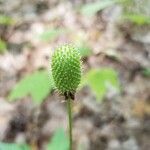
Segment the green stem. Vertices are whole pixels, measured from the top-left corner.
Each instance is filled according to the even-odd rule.
[[[72,116],[71,103],[71,99],[69,98],[68,97],[67,102],[68,115],[68,119],[69,131],[69,150],[72,150]]]

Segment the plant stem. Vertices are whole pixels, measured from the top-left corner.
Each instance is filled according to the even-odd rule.
[[[72,150],[72,112],[71,108],[72,110],[71,103],[71,98],[68,98],[67,101],[68,117],[68,121],[69,129],[69,150]]]

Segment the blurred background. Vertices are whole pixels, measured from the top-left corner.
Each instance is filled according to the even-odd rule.
[[[150,0],[0,0],[0,142],[0,150],[68,150],[67,121],[66,104],[63,96],[58,93],[54,86],[50,67],[51,57],[56,47],[66,43],[72,43],[77,46],[82,57],[83,67],[83,74],[80,86],[76,94],[73,106],[73,138],[74,146],[73,150],[150,150],[150,49]]]

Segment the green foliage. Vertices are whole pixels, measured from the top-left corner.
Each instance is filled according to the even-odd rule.
[[[63,129],[58,129],[55,133],[53,137],[52,138],[52,139],[48,145],[48,150],[68,150],[69,148],[69,141],[67,137],[66,137]]]
[[[137,2],[137,0],[117,0],[121,2],[120,3],[123,9],[123,14],[122,19],[125,19],[123,20],[128,21],[135,24],[136,25],[145,25],[150,24],[150,20],[149,13],[150,13],[149,9],[150,5],[150,1],[148,0],[144,0]]]
[[[0,150],[32,150],[26,145],[24,144],[20,145],[22,144],[10,143],[0,143]]]
[[[134,4],[134,1],[132,0],[118,0],[116,1],[124,6],[126,6],[126,7]]]
[[[63,33],[64,33],[64,29],[58,28],[52,28],[47,30],[46,30],[42,33],[39,35],[39,38],[43,41],[47,41],[45,42],[50,41],[56,39],[58,37]]]
[[[10,93],[9,98],[10,100],[14,100],[19,99],[28,95],[31,95],[33,99],[33,100],[36,104],[40,104],[48,95],[50,91],[54,88],[53,83],[52,77],[51,74],[49,76],[46,70],[45,72],[44,70],[42,71],[37,71],[34,73],[26,76],[22,79],[19,82]]]
[[[150,68],[145,68],[142,72],[142,74],[146,77],[150,77]]]
[[[82,57],[87,57],[91,55],[92,53],[92,52],[90,48],[89,46],[88,48],[88,46],[84,44],[80,44],[78,47],[79,52]]]
[[[15,21],[12,17],[4,15],[0,15],[0,24],[3,25],[14,25],[15,23]]]
[[[55,50],[55,51],[52,58],[52,63],[51,65],[53,78],[56,86],[59,91],[63,93],[68,92],[66,93],[75,92],[80,82],[81,78],[81,68],[80,55],[78,51],[74,46],[70,45],[66,44],[68,45],[64,45]]]
[[[84,76],[81,86],[82,87],[86,85],[88,85],[91,89],[95,95],[97,100],[102,100],[102,99],[105,95],[107,91],[110,86],[114,88],[119,91],[120,89],[119,83],[118,79],[117,74],[115,71],[115,70],[107,68],[103,68],[105,69],[93,69],[91,70]]]
[[[68,150],[69,148],[69,141],[65,134],[64,130],[61,128],[59,129],[57,129],[52,138],[48,144],[47,146],[47,150]],[[0,146],[0,150],[31,150],[31,148],[26,144],[9,143],[2,143],[1,141]]]
[[[5,52],[7,48],[6,46],[6,42],[0,39],[0,54]]]
[[[111,6],[116,3],[116,0],[103,0],[95,2],[94,2],[83,5],[82,9],[81,7],[81,12],[82,14],[87,16],[91,16],[95,15],[98,11],[102,10],[110,6]]]
[[[57,129],[52,138],[52,139],[47,146],[47,150],[68,150],[69,148],[69,141],[65,134],[64,130],[60,128],[61,129]],[[31,150],[31,149],[28,145],[24,144],[10,143],[2,143],[1,141],[0,146],[0,150]]]
[[[150,24],[150,17],[148,16],[143,15],[139,14],[125,14],[123,15],[123,19],[124,19],[137,25],[143,25]]]

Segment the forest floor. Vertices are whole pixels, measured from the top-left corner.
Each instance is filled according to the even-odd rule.
[[[78,5],[73,2],[69,2],[60,3],[56,1],[31,1],[33,2],[19,0],[11,1],[7,0],[0,5],[1,11],[15,18],[17,21],[16,25],[6,26],[0,25],[0,35],[1,39],[7,42],[7,51],[0,55],[0,140],[7,142],[15,142],[26,141],[30,143],[37,141],[39,147],[43,150],[45,144],[53,134],[57,127],[62,127],[66,129],[67,121],[65,103],[61,101],[65,98],[55,91],[52,92],[37,109],[29,96],[22,98],[18,101],[8,102],[8,95],[17,82],[25,76],[39,69],[45,69],[49,70],[51,55],[56,47],[63,43],[77,43],[81,41],[88,45],[92,51],[90,55],[83,58],[83,72],[85,73],[92,68],[98,68],[109,67],[115,69],[118,73],[122,91],[118,95],[111,92],[107,93],[101,102],[97,102],[89,87],[84,87],[76,93],[76,100],[74,101],[73,114],[74,128],[73,132],[75,149],[79,149],[82,144],[84,150],[148,150],[150,146],[150,80],[150,76],[145,73],[145,68],[150,68],[150,26],[137,26],[127,22],[123,23],[118,21],[118,15],[121,10],[119,6],[115,6],[107,8],[99,12],[94,16],[90,18],[82,15],[74,8]],[[63,30],[58,34],[53,31],[54,37],[44,40],[38,36],[45,31],[52,28]],[[37,123],[38,119],[38,124],[36,128],[32,127],[32,124]],[[38,117],[35,117],[36,113],[40,113]]]

